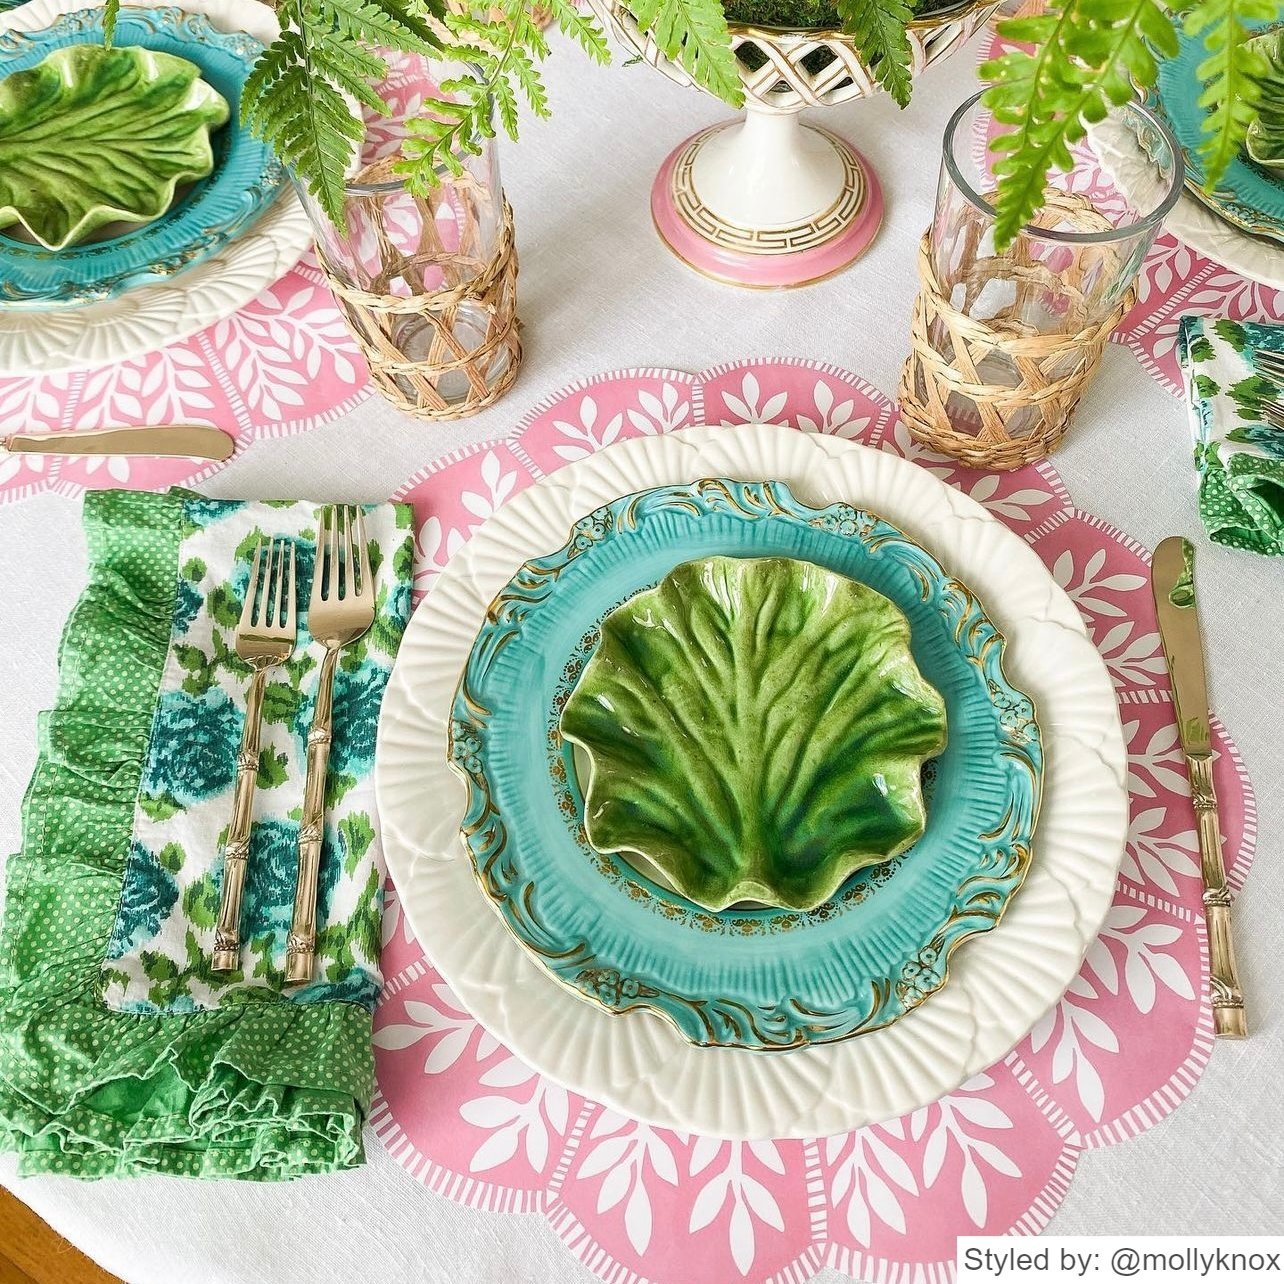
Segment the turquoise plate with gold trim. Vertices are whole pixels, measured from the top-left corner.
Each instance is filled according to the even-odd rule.
[[[1010,685],[1002,670],[1003,639],[971,592],[910,538],[879,517],[844,503],[818,508],[804,504],[781,482],[746,483],[711,479],[623,497],[579,520],[562,549],[526,563],[494,602],[473,646],[453,704],[449,741],[452,766],[467,782],[469,804],[460,829],[482,889],[511,931],[555,978],[611,1013],[650,1011],[665,1017],[695,1045],[783,1050],[839,1040],[890,1024],[945,985],[949,955],[963,940],[996,924],[1027,871],[1042,787],[1042,743],[1031,699]],[[913,660],[945,700],[950,743],[925,769],[928,824],[919,841],[895,859],[855,872],[829,900],[811,911],[759,908],[701,909],[637,871],[624,858],[589,847],[573,749],[560,735],[561,709],[599,639],[600,622],[618,604],[655,585],[679,563],[716,555],[804,559],[865,584],[892,600],[909,618]]]
[[[119,16],[114,41],[116,48],[142,47],[182,57],[199,66],[201,77],[224,97],[230,108],[230,120],[211,134],[214,168],[210,175],[188,186],[159,218],[123,229],[119,234],[53,251],[0,230],[0,305],[34,309],[61,308],[112,298],[134,287],[161,282],[212,255],[250,228],[277,195],[285,180],[285,170],[268,147],[239,122],[241,90],[264,44],[243,32],[220,32],[205,17],[173,7],[150,9],[124,7]],[[103,10],[99,7],[62,15],[47,28],[32,32],[0,32],[0,78],[33,67],[58,48],[103,41]]]

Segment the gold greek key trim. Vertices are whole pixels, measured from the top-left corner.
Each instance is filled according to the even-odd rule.
[[[804,126],[826,139],[836,152],[843,170],[842,188],[838,197],[827,209],[806,222],[775,228],[756,228],[739,225],[716,215],[701,199],[695,187],[693,175],[695,158],[704,142],[728,126],[718,125],[699,133],[689,141],[675,163],[670,185],[673,204],[680,218],[700,236],[721,248],[753,255],[776,255],[801,252],[823,246],[850,227],[864,208],[868,194],[865,176],[848,146],[831,132],[815,126]]]

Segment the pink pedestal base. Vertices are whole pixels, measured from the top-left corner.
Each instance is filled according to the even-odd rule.
[[[683,142],[668,156],[658,172],[651,193],[651,211],[659,236],[680,260],[703,275],[728,284],[757,289],[783,289],[816,283],[845,269],[865,252],[880,228],[884,210],[880,183],[866,160],[844,140],[826,130],[817,130],[845,155],[864,190],[849,216],[830,236],[817,242],[813,227],[752,229],[723,224],[707,208],[700,211],[701,228],[697,229],[688,216],[690,195],[685,203],[688,209],[679,208],[674,178],[700,134]],[[786,248],[738,248],[750,235],[779,243]],[[800,248],[787,248],[790,243],[801,243]]]

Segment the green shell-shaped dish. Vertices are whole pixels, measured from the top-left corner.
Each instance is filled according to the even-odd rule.
[[[642,855],[684,897],[714,911],[745,900],[806,911],[828,900],[853,871],[900,854],[922,834],[926,819],[920,781],[921,765],[946,747],[946,720],[943,699],[922,677],[911,654],[909,622],[892,602],[864,584],[793,558],[738,558],[717,556],[680,564],[653,589],[636,594],[604,619],[601,641],[562,711],[561,733],[584,750],[592,764],[584,794],[588,840],[598,850]]]
[[[1259,164],[1279,172],[1284,170],[1284,27],[1271,30],[1247,42],[1265,58],[1267,71],[1261,82],[1261,96],[1258,113],[1250,125],[1246,139],[1246,149],[1250,157]]]
[[[58,250],[78,242],[111,222],[141,223],[156,218],[169,208],[179,183],[207,176],[214,166],[209,132],[228,121],[228,102],[200,78],[199,68],[185,59],[156,50],[76,44],[55,51],[37,65],[0,80],[0,228],[19,224],[47,249]]]

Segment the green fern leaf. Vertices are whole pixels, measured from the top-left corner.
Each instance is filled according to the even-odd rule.
[[[113,43],[120,5],[120,0],[105,0],[103,18],[104,45],[110,49]]]
[[[907,0],[838,0],[837,7],[844,31],[852,37],[856,48],[877,82],[884,87],[900,107],[905,107],[910,100],[912,89],[911,54],[906,27],[912,16],[912,9]]]
[[[729,104],[738,107],[743,104],[743,88],[721,0],[631,0],[630,9],[641,30],[651,34],[663,54],[681,65],[696,82]]]
[[[1192,36],[1203,35],[1208,56],[1197,69],[1198,78],[1206,84],[1198,104],[1207,111],[1200,151],[1205,188],[1211,192],[1222,179],[1231,161],[1236,157],[1261,103],[1261,80],[1268,70],[1264,57],[1249,41],[1252,34],[1247,24],[1254,21],[1265,21],[1277,16],[1273,0],[1201,0],[1185,17],[1185,31]]]
[[[512,62],[514,82],[519,86],[532,110],[539,116],[547,116],[549,112],[547,94],[538,70],[534,62],[528,53],[520,48],[515,48]],[[509,136],[515,140],[517,136],[515,120],[513,128],[508,130]]]
[[[570,0],[549,0],[548,7],[555,19],[561,32],[576,41],[589,56],[603,65],[609,62],[610,56],[605,37],[599,26],[580,12]]]
[[[440,48],[440,41],[419,15],[409,9],[403,10],[392,0],[314,0],[316,22],[343,36],[345,45],[382,46],[406,51],[431,53]]]
[[[1176,37],[1160,0],[1059,0],[1044,15],[1001,23],[999,30],[1004,39],[1033,45],[1033,50],[1013,49],[983,66],[980,74],[992,83],[985,100],[998,122],[1008,128],[990,143],[998,158],[992,167],[999,184],[995,195],[997,247],[1004,249],[1042,205],[1047,178],[1053,167],[1068,171],[1074,164],[1071,148],[1085,137],[1087,126],[1104,118],[1111,109],[1133,98],[1134,85],[1149,89],[1158,73],[1154,49],[1167,55],[1176,52]]]

